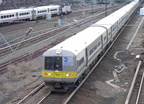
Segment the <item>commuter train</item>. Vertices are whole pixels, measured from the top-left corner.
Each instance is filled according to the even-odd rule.
[[[107,48],[111,45],[118,35],[119,30],[120,30],[132,15],[135,12],[139,5],[139,0],[135,0],[121,8],[108,16],[95,23],[89,27],[80,32],[64,41],[55,46],[43,53],[43,63],[42,76],[46,85],[52,90],[67,90],[72,87],[74,87],[80,83],[90,70],[93,65],[97,63],[97,62],[100,58],[105,52]]]
[[[16,21],[25,20],[35,20],[40,17],[44,17],[45,16],[49,13],[52,15],[59,15],[60,13],[60,6],[58,5],[50,5],[48,6],[42,6],[31,8],[24,8],[16,9],[8,10],[0,11],[0,23],[7,23]],[[67,14],[72,12],[71,5],[64,5],[62,8],[62,12],[63,14]]]

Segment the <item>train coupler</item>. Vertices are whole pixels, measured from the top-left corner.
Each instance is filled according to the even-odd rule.
[[[61,88],[62,87],[60,83],[55,83],[54,88]]]

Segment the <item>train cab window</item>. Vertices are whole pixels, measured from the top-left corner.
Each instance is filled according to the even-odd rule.
[[[62,70],[62,58],[60,57],[55,57],[54,62],[54,69],[57,70]]]
[[[45,69],[47,70],[51,70],[52,68],[52,57],[45,57]]]
[[[57,70],[61,71],[62,69],[62,57],[45,57],[45,70]]]

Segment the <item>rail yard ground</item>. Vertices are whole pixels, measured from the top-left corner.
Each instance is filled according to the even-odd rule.
[[[136,54],[139,53],[143,52],[143,27],[141,27],[136,36],[133,43],[128,51],[127,49],[126,51],[126,47],[129,42],[131,38],[134,34],[139,23],[143,17],[139,15],[139,9],[138,11],[134,17],[126,28],[117,40],[114,45],[109,51],[107,55],[105,56],[103,60],[91,75],[80,90],[77,93],[69,103],[72,104],[77,104],[75,103],[82,104],[122,104],[124,101],[127,95],[134,72],[137,65],[137,61],[135,59]],[[10,65],[8,68],[9,72],[4,74],[0,76],[1,80],[0,85],[0,103],[3,104],[15,104],[29,92],[34,88],[40,83],[42,82],[41,75],[42,64],[41,59],[42,61],[42,56],[41,56],[29,62],[23,62],[16,65]],[[120,81],[113,81],[114,79],[113,73],[114,69],[119,70],[124,69],[122,72],[118,74],[118,77]],[[80,27],[75,29],[75,30],[67,32],[67,34],[74,34],[79,31],[87,27],[85,26],[80,26]],[[52,42],[52,39],[51,41],[48,42]]]

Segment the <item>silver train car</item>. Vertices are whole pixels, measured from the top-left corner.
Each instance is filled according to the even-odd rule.
[[[16,21],[27,20],[35,20],[40,17],[44,17],[49,13],[53,15],[59,15],[60,13],[60,6],[58,5],[52,5],[48,6],[42,6],[31,8],[26,8],[16,9],[8,10],[0,11],[0,23],[8,23]],[[71,5],[65,5],[64,7],[63,5],[62,12],[63,14],[67,14],[72,12]]]
[[[46,85],[52,90],[67,90],[71,87],[73,87],[79,84],[87,74],[92,66],[95,64],[114,40],[117,36],[117,34],[121,28],[135,11],[138,7],[139,5],[139,1],[135,0],[118,10],[103,19],[99,21],[87,28],[73,36],[64,41],[50,49],[43,53],[43,65],[42,76]]]

